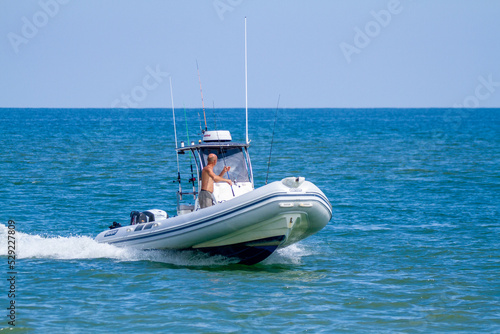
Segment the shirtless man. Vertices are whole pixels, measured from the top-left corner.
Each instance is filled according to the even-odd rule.
[[[231,167],[225,166],[220,174],[216,175],[213,170],[214,167],[217,163],[217,156],[211,152],[208,157],[207,162],[207,166],[204,167],[202,171],[202,183],[201,190],[199,196],[199,200],[200,208],[205,208],[213,205],[213,198],[214,182],[226,182],[230,185],[232,185],[231,180],[221,177],[230,170]]]

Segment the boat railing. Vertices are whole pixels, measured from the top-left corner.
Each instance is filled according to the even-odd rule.
[[[193,200],[195,200],[198,193],[197,191],[192,191],[188,192],[178,192],[178,200],[181,201],[183,200],[182,196],[185,195],[193,195]]]

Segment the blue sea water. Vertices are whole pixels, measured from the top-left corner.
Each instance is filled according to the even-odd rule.
[[[271,140],[273,144],[269,181],[302,175],[322,189],[333,205],[333,219],[320,233],[280,251],[256,266],[238,265],[227,259],[190,252],[139,251],[95,243],[92,239],[114,221],[126,223],[132,210],[161,209],[175,215],[176,164],[172,111],[160,109],[131,110],[89,109],[0,109],[0,200],[2,211],[0,225],[0,304],[0,329],[8,332],[8,288],[8,219],[16,221],[15,332],[89,333],[132,332],[187,333],[298,333],[375,333],[500,332],[500,135],[500,109],[280,109],[273,139],[274,109],[250,109],[249,118],[250,151],[257,187],[265,183]],[[236,140],[244,141],[244,111],[240,109],[207,110],[208,128],[230,130]],[[177,110],[176,121],[179,140],[198,140],[203,117],[201,109]],[[184,186],[189,188],[189,160],[184,156],[180,161]]]

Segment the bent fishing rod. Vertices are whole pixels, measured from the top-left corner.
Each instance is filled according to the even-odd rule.
[[[268,167],[267,171],[265,184],[267,185],[268,183],[268,178],[271,161],[272,150],[274,138],[276,124],[278,113],[279,104],[280,98],[280,94],[278,97],[277,108],[276,108],[274,124],[273,129],[272,138],[271,142],[270,151],[268,163]]]
[[[204,103],[203,95],[202,91],[201,78],[198,63],[196,59],[197,70],[199,82],[200,87],[200,91],[202,104],[204,118],[205,126],[205,131],[207,131],[207,126],[205,110]]]
[[[203,94],[202,91],[201,78],[199,69],[198,62],[196,61],[198,77],[199,81],[201,98],[204,117],[205,127],[205,131],[209,130],[208,129],[207,126],[205,109],[204,104]],[[222,147],[221,150],[221,154],[223,159],[224,167],[225,168],[227,167],[225,159],[224,149]],[[235,196],[234,190],[232,185],[232,183],[230,186],[233,196],[234,198]],[[227,175],[228,173],[228,178],[231,179],[230,176],[229,171],[226,171]],[[217,135],[217,139],[220,141],[219,135],[217,131],[216,130]]]
[[[226,161],[224,150],[223,146],[222,148],[221,146],[220,151],[223,159],[224,167],[224,168],[228,167],[229,168],[231,167],[229,167],[227,166]],[[233,196],[234,198],[235,196],[234,190],[232,185],[232,183],[230,186]],[[226,171],[229,179],[231,180],[230,174],[229,173],[229,169]],[[220,142],[219,134],[220,133],[216,132],[217,134],[217,138],[219,141]],[[236,182],[236,180],[233,181]]]

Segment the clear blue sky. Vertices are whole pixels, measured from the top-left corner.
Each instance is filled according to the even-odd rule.
[[[464,104],[468,107],[500,107],[500,1],[492,0],[273,0],[140,0],[0,0],[0,107],[171,107],[169,77],[172,81],[176,107],[202,107],[196,65],[198,61],[206,107],[243,107],[245,102],[244,89],[244,17],[247,17],[248,41],[249,107],[275,107],[279,93],[281,107],[297,108],[304,107],[450,107]]]

